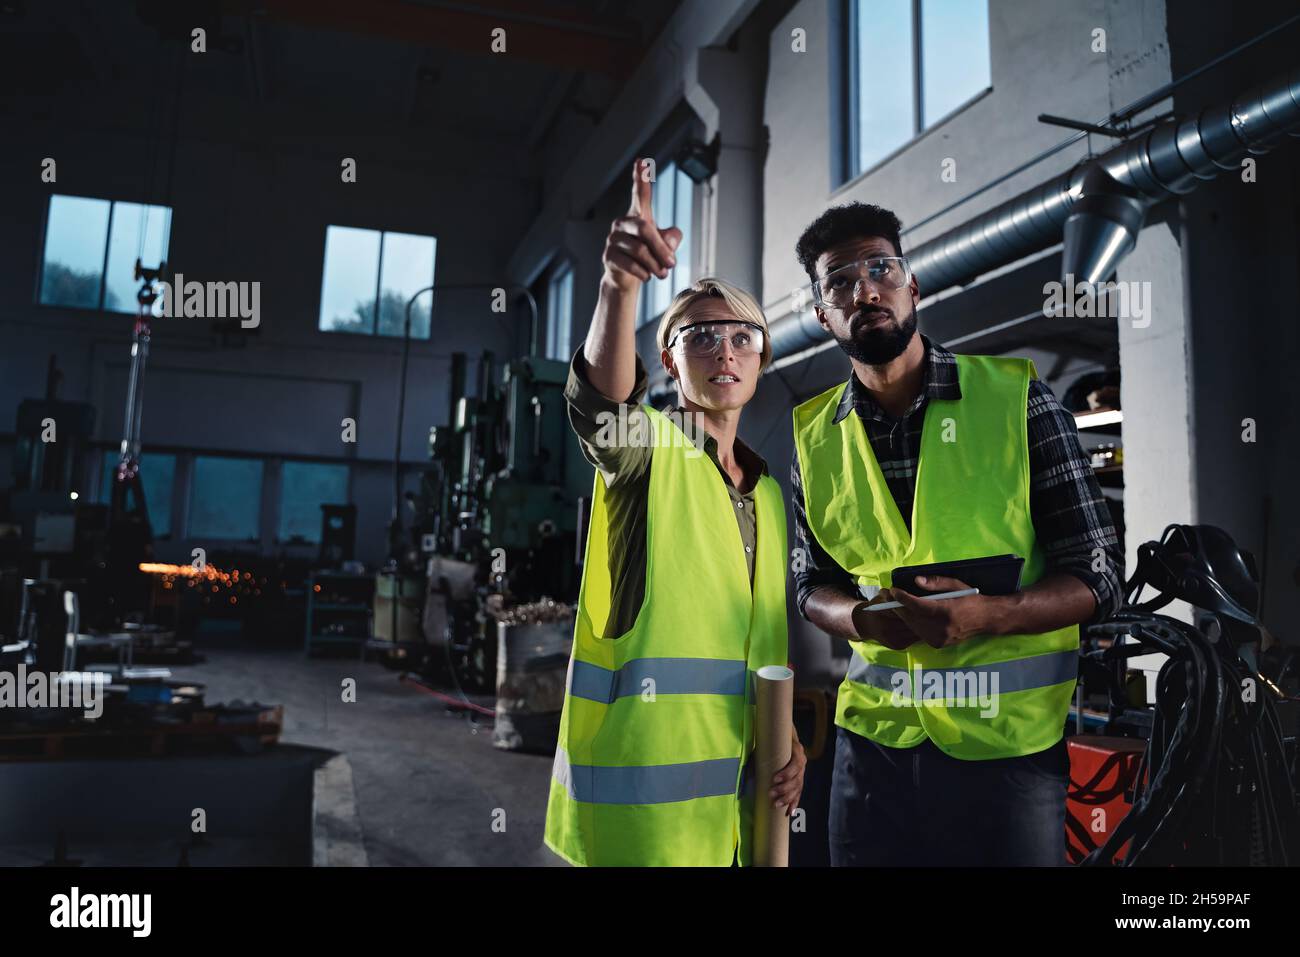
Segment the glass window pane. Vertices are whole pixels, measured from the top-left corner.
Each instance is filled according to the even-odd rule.
[[[314,544],[319,544],[322,519],[321,504],[348,504],[348,469],[347,465],[295,462],[284,462],[281,473],[280,506],[278,541],[285,542],[295,539]]]
[[[109,201],[80,197],[53,195],[50,200],[45,243],[40,298],[41,304],[98,308],[108,230],[110,205]]]
[[[109,244],[108,266],[104,308],[108,311],[135,313],[138,309],[136,296],[138,285],[134,278],[135,259],[140,258],[146,267],[157,267],[166,257],[171,221],[171,210],[166,207],[119,202],[114,205]],[[160,299],[155,301],[154,314],[160,316],[162,303]]]
[[[434,282],[436,240],[432,237],[400,233],[384,232],[383,238],[382,277],[381,285],[382,293],[378,331],[380,335],[401,337],[404,333],[405,313],[406,304],[413,294]],[[430,336],[430,316],[433,293],[425,293],[411,306],[411,338],[427,340]]]
[[[683,238],[676,252],[677,265],[673,268],[672,279],[672,292],[675,294],[688,286],[691,280],[690,270],[693,181],[683,172],[677,169],[676,174],[674,214],[671,224],[682,230]]]
[[[155,537],[165,537],[171,535],[171,521],[176,457],[172,454],[147,452],[141,455],[140,471],[151,528]],[[116,451],[109,450],[103,454],[100,496],[99,501],[103,504],[110,504],[112,478],[120,458]]]
[[[559,354],[557,358],[567,361],[570,357],[571,347],[571,336],[573,316],[573,291],[574,279],[572,269],[566,267],[562,280],[559,294],[561,321],[559,329]]]
[[[660,228],[664,228],[670,225],[674,225],[675,197],[677,170],[675,163],[670,162],[658,170],[653,188],[653,200],[652,204],[654,217]]]
[[[645,322],[652,322],[661,314],[666,307],[668,299],[661,294],[665,284],[656,277],[652,276],[643,286],[643,300],[645,304]]]
[[[923,0],[921,10],[923,113],[925,126],[932,124],[990,85],[989,33],[987,0]]]
[[[556,316],[556,287],[553,280],[548,287],[546,313],[546,331],[545,354],[551,358],[555,358],[557,347],[555,340]]]
[[[554,274],[548,286],[547,328],[547,355],[551,358],[566,361],[570,358],[570,339],[572,320],[573,273],[569,264],[564,264]]]
[[[556,281],[553,277],[547,288],[546,324],[546,332],[545,355],[550,358],[557,358],[558,346],[556,341],[557,317],[558,307],[557,302],[558,290]]]
[[[676,195],[679,176],[676,164],[671,162],[657,169],[653,190],[652,209],[656,224],[662,229],[674,225],[684,228],[676,219]],[[665,281],[653,276],[643,285],[643,321],[649,321],[663,312],[671,302],[676,269]]]
[[[254,541],[258,540],[262,478],[262,461],[254,459],[197,456],[195,460],[190,505],[189,537],[196,540],[215,539]]]
[[[853,21],[856,28],[852,49],[856,64],[856,128],[858,137],[857,166],[855,173],[861,173],[915,136],[914,94],[914,64],[912,46],[912,0],[854,0]]]
[[[146,453],[141,456],[141,474],[150,523],[155,537],[162,537],[171,535],[171,520],[176,456],[168,454]]]
[[[374,333],[376,279],[379,267],[380,231],[330,225],[327,230],[319,322],[320,330]]]

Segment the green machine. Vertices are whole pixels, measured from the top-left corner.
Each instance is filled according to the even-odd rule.
[[[567,377],[567,363],[530,356],[507,362],[496,386],[493,354],[485,351],[479,359],[476,393],[469,394],[466,385],[466,354],[453,353],[450,383],[451,424],[430,430],[430,467],[422,474],[419,492],[409,498],[414,511],[409,569],[422,559],[426,585],[421,628],[429,649],[446,652],[431,659],[446,658],[456,680],[481,689],[491,688],[495,673],[496,628],[486,605],[511,606],[547,599],[566,603],[575,602],[579,577],[579,533],[592,475],[568,424],[563,388]]]
[[[503,387],[507,428],[505,468],[485,480],[484,534],[495,545],[510,551],[547,552],[556,538],[568,538],[570,547],[577,527],[576,497],[566,483],[567,454],[577,446],[568,425],[563,389],[568,367],[563,362],[529,357],[513,361],[505,369]],[[569,593],[574,566],[571,549],[561,574],[551,583],[551,597]],[[547,577],[538,567],[530,573]]]

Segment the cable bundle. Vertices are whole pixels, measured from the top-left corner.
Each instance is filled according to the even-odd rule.
[[[1089,631],[1092,635],[1132,636],[1133,642],[1118,641],[1104,651],[1089,653],[1122,673],[1128,658],[1158,650],[1169,656],[1158,677],[1152,729],[1148,747],[1135,779],[1135,798],[1131,809],[1103,845],[1080,862],[1086,866],[1114,861],[1126,840],[1132,842],[1120,865],[1288,864],[1296,860],[1297,810],[1273,685],[1249,666],[1228,640],[1212,639],[1185,622],[1131,607]]]

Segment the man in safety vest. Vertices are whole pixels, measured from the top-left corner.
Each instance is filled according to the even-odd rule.
[[[635,349],[637,299],[644,281],[671,276],[682,231],[655,225],[650,165],[634,164],[631,209],[611,227],[603,256],[604,272],[589,336],[573,358],[566,392],[572,426],[596,472],[568,682],[549,796],[545,842],[565,860],[578,865],[745,865],[751,862],[754,793],[792,814],[801,793],[805,757],[796,737],[791,762],[768,782],[753,782],[754,712],[753,674],[759,667],[787,664],[786,528],[782,494],[761,457],[736,436],[740,415],[771,355],[765,316],[750,295],[717,279],[701,279],[680,292],[665,311],[658,330],[662,364],[676,380],[682,406],[662,412],[641,404],[648,381]]]
[[[809,621],[851,645],[850,665],[838,692],[836,748],[829,827],[833,865],[1056,865],[1065,863],[1065,811],[1068,759],[1063,731],[1076,682],[1079,624],[1109,615],[1121,602],[1122,558],[1115,529],[1073,422],[1027,359],[952,354],[917,332],[918,280],[902,255],[897,216],[876,206],[855,203],[830,209],[809,226],[797,243],[796,253],[809,278],[816,317],[851,360],[850,378],[795,408],[792,480],[797,540],[796,581],[800,611]],[[1020,592],[925,601],[891,585],[893,569],[904,566],[1008,555],[1024,558]],[[964,590],[963,580],[933,576],[916,584],[936,594]],[[867,610],[888,600],[900,604],[892,610]]]

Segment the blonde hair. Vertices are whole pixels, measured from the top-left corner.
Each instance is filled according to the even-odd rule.
[[[689,317],[692,308],[701,301],[708,298],[722,298],[739,321],[753,323],[764,331],[760,370],[765,369],[772,359],[772,348],[767,319],[757,301],[743,289],[715,277],[702,277],[678,293],[663,314],[658,331],[658,340],[661,350],[666,350],[675,326]]]

